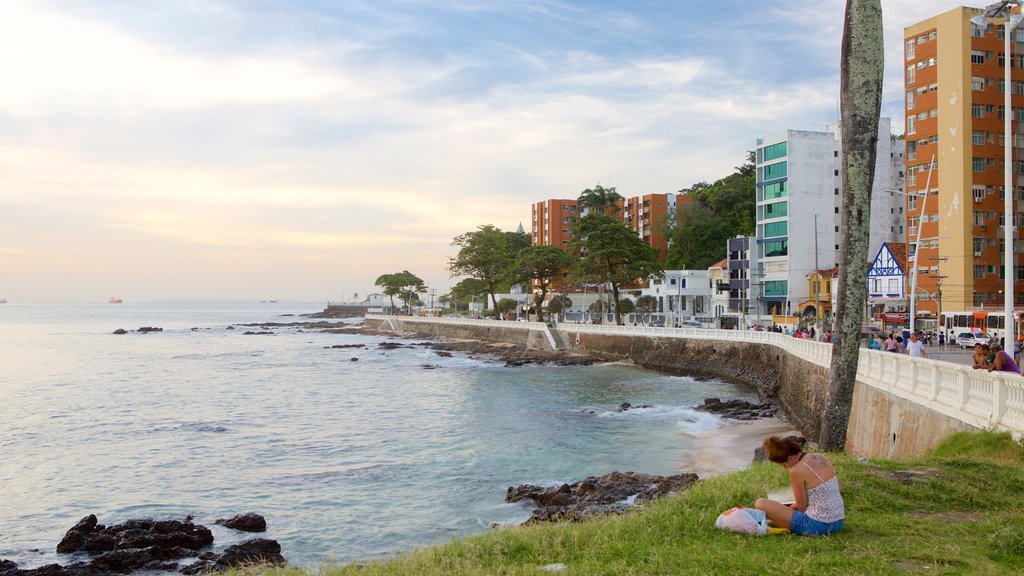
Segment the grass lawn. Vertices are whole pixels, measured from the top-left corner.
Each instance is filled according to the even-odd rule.
[[[752,537],[714,530],[713,523],[721,511],[736,505],[752,506],[756,498],[789,482],[784,468],[767,462],[740,472],[707,480],[680,494],[650,505],[631,515],[598,519],[584,523],[507,528],[402,555],[390,560],[347,566],[253,570],[265,574],[300,576],[318,573],[328,576],[357,575],[613,575],[758,574],[785,576],[839,574],[1024,574],[1024,447],[1004,433],[956,433],[927,455],[907,461],[861,461],[845,454],[830,454],[839,474],[847,513],[844,531],[828,537],[800,537],[793,535]],[[544,571],[542,567],[557,563],[566,566],[560,571]]]

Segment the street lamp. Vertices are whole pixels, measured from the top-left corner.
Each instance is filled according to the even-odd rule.
[[[1011,51],[1011,36],[1014,29],[1020,24],[1023,16],[1019,13],[1010,13],[1015,8],[1019,10],[1022,4],[1022,0],[1002,0],[986,7],[984,13],[971,18],[972,25],[985,29],[990,21],[995,24],[1002,23],[1004,27],[1004,134],[1004,167],[1005,171],[1004,194],[1004,302],[1005,311],[1004,332],[1008,329],[1015,340],[1016,332],[1013,322],[1014,297],[1013,286],[1013,278],[1014,230],[1012,205],[1014,188],[1013,184],[1012,147],[1013,143],[1012,122],[1013,109],[1011,103],[1012,86],[1011,73],[1012,66]]]

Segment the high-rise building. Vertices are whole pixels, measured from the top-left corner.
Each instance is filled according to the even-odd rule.
[[[534,203],[532,209],[532,225],[531,230],[532,244],[536,246],[543,245],[553,245],[568,250],[571,236],[570,231],[577,218],[577,205],[576,200],[560,199],[552,199]]]
[[[758,140],[755,153],[756,173],[756,238],[751,248],[751,293],[755,304],[753,315],[795,315],[800,307],[811,299],[807,277],[815,270],[830,270],[837,262],[840,230],[841,184],[840,169],[841,137],[838,125],[831,125],[825,132],[788,130]],[[893,154],[890,120],[882,117],[879,124],[875,175],[872,192],[869,251],[871,256],[886,242],[900,242],[903,237],[902,154]]]
[[[659,250],[660,258],[663,262],[667,259],[669,242],[665,235],[665,227],[667,218],[675,213],[676,207],[676,194],[650,194],[626,199],[620,216],[638,235],[647,244]]]
[[[664,234],[665,226],[668,217],[675,213],[677,196],[673,194],[649,194],[636,197],[628,198],[621,202],[617,210],[609,209],[609,213],[621,218],[647,244],[659,250],[663,262],[668,256],[668,241]],[[532,209],[532,223],[531,236],[533,245],[553,245],[568,249],[570,244],[572,226],[585,214],[578,209],[576,200],[562,199],[552,199],[534,203]]]
[[[1013,190],[1008,191],[1018,201],[1024,192],[1024,132],[1024,43],[1024,30],[1013,31],[1011,60],[1012,86],[1004,86],[1005,63],[1003,25],[974,28],[969,18],[984,13],[982,9],[958,7],[904,29],[907,220],[908,267],[918,266],[917,310],[937,312],[940,296],[942,311],[961,311],[990,306],[1001,309],[1004,303],[1004,193],[1004,90],[1012,89],[1012,118],[1018,122],[1013,131]],[[1010,241],[1014,255],[1015,302],[1021,302],[1021,255],[1024,245]],[[1013,209],[1017,225],[1021,224],[1020,204]]]

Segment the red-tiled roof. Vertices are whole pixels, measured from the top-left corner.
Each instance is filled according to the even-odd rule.
[[[896,261],[905,272],[907,268],[907,244],[903,243],[886,243],[886,245]]]
[[[709,267],[710,268],[726,268],[728,265],[728,259],[726,258],[716,263]]]

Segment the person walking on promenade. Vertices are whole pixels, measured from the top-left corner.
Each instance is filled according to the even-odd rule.
[[[764,441],[763,445],[767,458],[788,470],[795,502],[788,506],[776,501],[760,497],[755,503],[755,508],[764,511],[768,519],[777,526],[788,529],[797,535],[825,535],[842,530],[845,514],[845,509],[836,471],[830,461],[823,454],[809,454],[803,451],[801,445],[793,439],[773,436]]]
[[[924,344],[919,339],[917,334],[912,333],[909,337],[909,342],[907,346],[907,353],[912,357],[919,357],[923,358],[926,357]]]
[[[897,345],[893,334],[890,333],[884,344],[884,350],[887,352],[897,352]]]
[[[944,352],[945,350],[945,333],[944,331],[940,331],[938,338],[938,342],[940,347]]]

